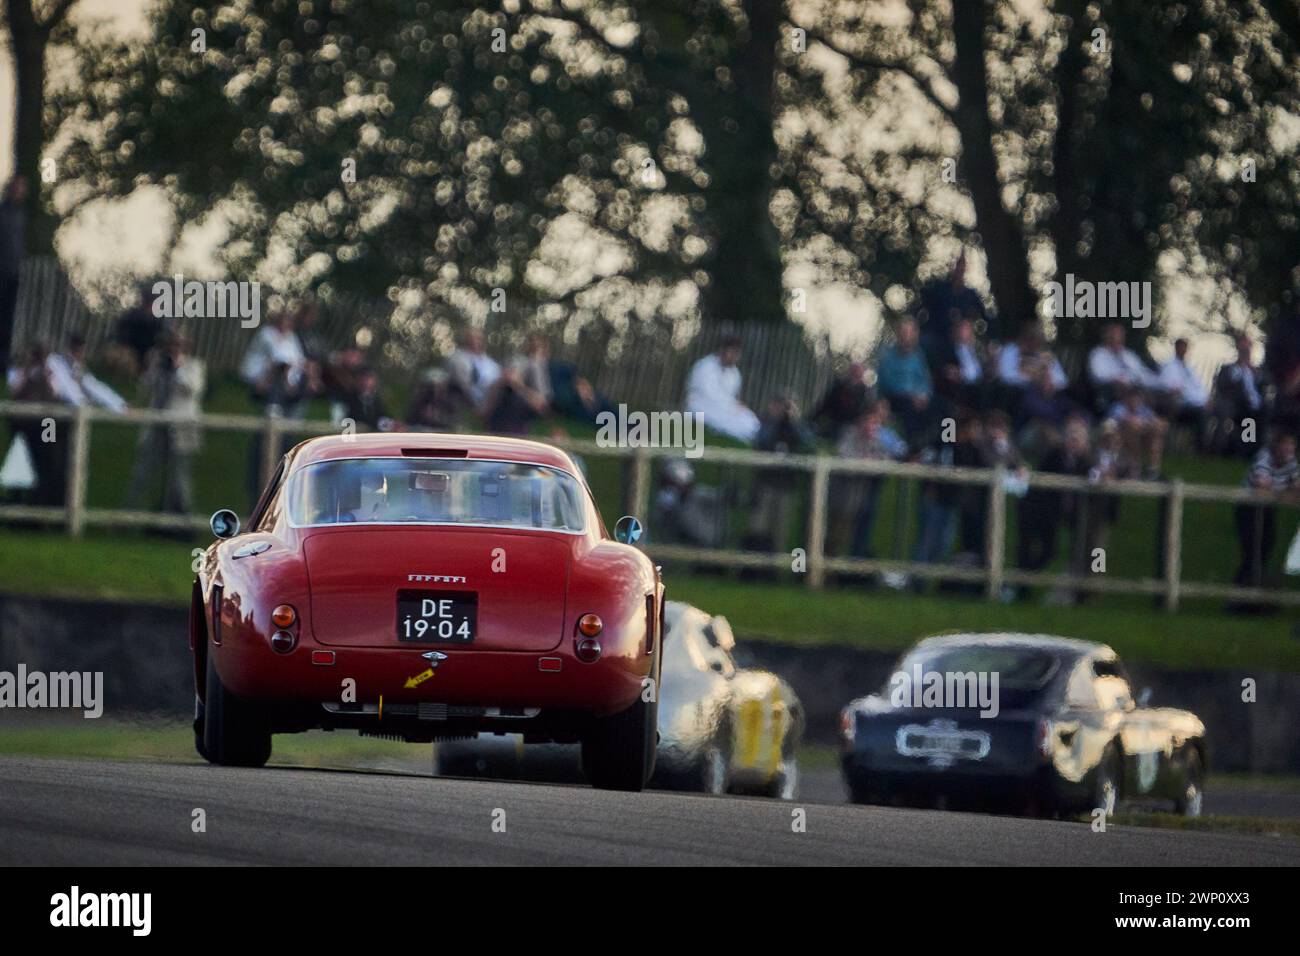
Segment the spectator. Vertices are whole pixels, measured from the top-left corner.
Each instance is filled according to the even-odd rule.
[[[1058,380],[1049,364],[1041,363],[1036,366],[1031,383],[1025,390],[1017,409],[1016,430],[1018,446],[1034,458],[1040,457],[1045,450],[1060,443],[1064,427],[1071,416],[1083,414],[1078,404],[1063,391],[1059,391]]]
[[[800,471],[782,468],[763,468],[758,470],[754,482],[753,499],[744,546],[749,550],[768,551],[785,551],[788,545],[790,529],[797,504],[797,494]],[[791,394],[784,392],[770,399],[755,442],[756,450],[781,454],[807,454],[815,451],[815,437],[799,415],[797,404]]]
[[[865,366],[860,362],[852,362],[843,373],[833,380],[811,418],[818,433],[823,437],[837,442],[845,428],[858,422],[871,404],[873,398],[872,391],[865,381]]]
[[[64,453],[67,442],[46,439],[59,437],[56,430],[52,436],[48,433],[42,416],[28,417],[16,417],[11,421],[16,437],[21,436],[29,451],[37,484],[28,497],[29,503],[39,506],[60,506],[64,503],[66,486],[66,461]],[[51,385],[48,369],[49,351],[42,345],[30,346],[24,358],[7,370],[6,379],[11,396],[16,402],[53,403],[61,401]]]
[[[982,302],[976,292],[965,284],[967,263],[964,249],[958,256],[946,278],[933,280],[922,287],[919,297],[922,304],[917,316],[923,324],[923,347],[926,352],[939,349],[951,340],[951,329],[954,323],[962,318],[987,326],[988,318]]]
[[[205,384],[206,371],[204,362],[191,354],[190,342],[182,333],[169,334],[150,354],[140,385],[141,394],[145,407],[185,416],[192,421],[147,425],[140,430],[125,508],[138,511],[159,471],[164,475],[162,511],[188,515],[193,510],[192,463],[201,443],[201,430],[196,420],[201,411],[201,400]]]
[[[827,531],[828,553],[838,556],[848,553],[856,557],[869,558],[873,556],[871,547],[878,501],[885,479],[880,476],[860,476],[836,473],[832,478],[829,496],[829,521]],[[887,460],[900,458],[907,448],[885,425],[889,412],[888,403],[882,400],[863,414],[854,426],[844,431],[837,446],[837,455],[847,460]]]
[[[1158,387],[1158,379],[1136,354],[1125,346],[1125,328],[1121,323],[1111,322],[1103,327],[1101,344],[1092,349],[1089,355],[1088,370],[1089,380],[1096,394],[1099,408],[1112,405],[1123,389],[1130,387],[1153,388]]]
[[[1059,529],[1062,520],[1075,524],[1085,496],[1073,492],[1031,487],[1019,504],[1018,523],[1017,567],[1025,571],[1038,572],[1048,567],[1055,556]],[[1037,469],[1043,473],[1082,477],[1088,476],[1094,464],[1087,421],[1082,415],[1073,415],[1065,423],[1062,443],[1048,450]]]
[[[1106,421],[1115,423],[1118,428],[1124,458],[1135,471],[1139,462],[1145,464],[1145,477],[1149,480],[1155,480],[1160,476],[1164,441],[1169,424],[1156,414],[1147,402],[1143,391],[1139,387],[1129,386],[1122,391],[1120,399],[1109,409]]]
[[[426,373],[424,379],[417,388],[407,415],[407,427],[415,431],[452,432],[456,430],[457,401],[452,389],[449,373],[442,369],[433,369]]]
[[[146,283],[141,286],[139,299],[136,305],[124,312],[117,321],[113,336],[113,347],[121,357],[119,363],[132,378],[142,374],[151,353],[160,340],[164,329],[164,319],[154,314],[154,303],[158,298],[153,291],[153,283]]]
[[[390,417],[379,389],[379,376],[373,368],[363,367],[358,374],[356,392],[350,397],[345,410],[345,418],[351,420],[360,430],[371,431],[391,431],[396,429],[397,423]]]
[[[930,408],[932,392],[932,382],[924,354],[919,345],[917,324],[912,318],[901,318],[895,326],[895,342],[883,350],[878,366],[878,389],[882,397],[889,401],[902,426],[904,435],[909,444],[917,444],[922,441],[931,421]]]
[[[534,333],[528,337],[523,354],[515,358],[489,389],[484,400],[483,415],[491,431],[506,434],[524,434],[533,421],[550,411],[551,386],[549,372],[549,345],[543,336]]]
[[[1020,453],[1012,439],[1012,420],[1004,409],[991,409],[983,414],[972,434],[972,442],[959,444],[954,455],[954,462],[958,467],[993,468],[1002,466],[1022,481],[1027,473]],[[988,491],[985,485],[961,485],[960,490],[959,551],[971,556],[979,565],[984,563],[988,508]]]
[[[1175,425],[1183,424],[1192,427],[1199,448],[1202,443],[1205,428],[1208,397],[1205,387],[1186,362],[1189,345],[1187,338],[1177,338],[1174,344],[1174,355],[1161,366],[1158,374],[1159,390],[1158,408],[1163,416]]]
[[[1239,586],[1264,587],[1266,569],[1271,560],[1276,538],[1276,502],[1280,500],[1295,501],[1300,470],[1297,465],[1295,436],[1277,431],[1272,437],[1268,448],[1259,452],[1254,458],[1243,484],[1257,492],[1262,500],[1258,503],[1240,503],[1235,510],[1235,518],[1242,557],[1235,579]]]
[[[726,515],[721,492],[716,487],[697,484],[694,470],[686,459],[670,458],[665,461],[661,474],[661,480],[654,499],[654,520],[650,527],[663,543],[684,543],[706,548],[720,548],[725,538]]]
[[[1240,333],[1235,337],[1236,357],[1234,362],[1224,366],[1217,372],[1214,382],[1209,445],[1217,453],[1250,454],[1253,445],[1243,440],[1243,432],[1247,438],[1250,432],[1262,433],[1266,426],[1266,409],[1264,401],[1265,381],[1264,373],[1252,363],[1253,346],[1247,334]],[[1246,428],[1247,419],[1254,421],[1254,429]]]
[[[595,425],[598,414],[613,410],[607,398],[597,390],[589,380],[580,374],[574,364],[552,359],[548,366],[552,389],[551,408],[557,414]]]
[[[753,443],[761,426],[758,418],[739,398],[742,380],[738,365],[741,357],[741,342],[738,337],[729,336],[723,339],[717,351],[698,360],[692,368],[687,379],[685,408],[687,412],[701,414],[707,427],[747,443]]]
[[[301,401],[317,389],[317,367],[308,360],[294,326],[294,316],[283,310],[258,330],[241,363],[240,374],[251,389],[255,400],[265,405],[268,411],[291,417],[299,417]]]
[[[998,358],[998,378],[1002,383],[1015,389],[1026,389],[1038,376],[1041,368],[1049,372],[1054,392],[1063,391],[1068,385],[1068,379],[1059,361],[1048,348],[1046,338],[1040,323],[1036,321],[1028,321],[1023,324],[1017,341],[1007,344],[1001,351]]]
[[[9,181],[0,200],[0,369],[8,370],[19,285],[20,268],[25,253],[26,203],[28,187],[26,177],[16,174]]]
[[[484,416],[489,392],[501,375],[501,369],[497,362],[486,354],[486,346],[484,334],[476,329],[469,329],[462,336],[458,348],[448,357],[447,366],[453,384],[468,401],[473,411]]]
[[[936,393],[944,398],[951,409],[968,410],[983,406],[984,383],[984,369],[975,340],[974,325],[971,319],[963,316],[952,322],[950,339],[936,347],[933,353],[928,352]]]
[[[956,531],[956,523],[963,490],[961,485],[945,480],[928,480],[921,483],[917,505],[917,529],[912,560],[919,563],[940,563],[944,561],[952,547]],[[921,464],[950,469],[960,461],[971,462],[977,456],[976,443],[979,437],[979,424],[977,419],[968,415],[957,423],[956,442],[937,439],[924,449],[919,459]],[[914,584],[914,590],[924,590],[925,581],[919,578]]]
[[[50,384],[58,400],[75,406],[94,405],[119,413],[127,409],[127,402],[111,388],[93,375],[86,366],[87,345],[83,336],[73,334],[66,352],[49,355],[46,365]]]

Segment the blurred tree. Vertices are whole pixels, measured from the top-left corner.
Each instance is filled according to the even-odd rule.
[[[863,287],[901,311],[936,245],[978,244],[986,257],[991,294],[1006,332],[1038,309],[1041,283],[1068,273],[1099,281],[1154,280],[1166,256],[1185,274],[1213,278],[1224,297],[1243,295],[1262,316],[1292,282],[1300,176],[1294,135],[1278,135],[1297,118],[1296,0],[1189,0],[1171,5],[1115,0],[1057,0],[1043,7],[1004,0],[905,0],[876,4],[742,0],[507,0],[485,7],[457,0],[312,0],[225,4],[164,0],[153,8],[150,40],[84,39],[81,85],[56,97],[47,121],[66,131],[61,174],[77,204],[154,184],[168,196],[181,227],[211,219],[227,228],[220,252],[233,272],[259,274],[280,287],[381,294],[414,308],[430,302],[483,312],[502,289],[510,308],[622,321],[690,315],[698,303],[710,320],[781,319],[788,313],[781,289],[792,267],[812,266],[814,279]],[[1065,343],[1087,343],[1096,324],[1061,321]]]
[[[14,62],[15,100],[14,170],[27,178],[29,185],[27,202],[28,224],[26,234],[27,252],[32,255],[52,254],[55,222],[46,209],[49,189],[40,169],[45,142],[44,114],[46,93],[47,52],[76,0],[0,0],[0,26],[5,27],[9,50]]]
[[[643,310],[645,298],[678,298],[687,286],[713,319],[783,319],[778,238],[767,213],[774,154],[771,90],[779,10],[760,3],[645,3],[612,8],[505,3],[495,12],[460,3],[406,2],[380,5],[340,0],[234,6],[172,0],[154,8],[151,41],[87,40],[82,85],[60,96],[55,117],[72,132],[63,162],[80,187],[78,202],[123,195],[147,183],[165,189],[181,224],[220,214],[232,227],[221,252],[231,270],[242,273],[273,262],[277,281],[465,305],[467,295],[488,303],[500,288],[514,311],[539,302],[624,299],[623,309]]]
[[[1070,274],[1099,282],[1155,280],[1161,255],[1177,255],[1185,273],[1217,277],[1260,309],[1271,306],[1294,276],[1300,169],[1294,130],[1285,143],[1285,127],[1300,120],[1294,0],[1232,4],[1213,0],[1165,4],[1102,0],[1059,0],[1040,11],[1004,0],[908,0],[878,7],[829,7],[804,25],[812,38],[847,62],[849,99],[868,109],[901,95],[930,112],[922,125],[938,131],[884,151],[863,150],[810,123],[791,147],[815,159],[794,184],[815,221],[800,224],[804,238],[822,234],[835,238],[834,257],[848,273],[879,269],[882,248],[895,259],[918,258],[914,244],[928,233],[978,241],[987,257],[991,294],[1008,330],[1038,310],[1038,283]],[[835,104],[823,70],[809,66],[798,73],[808,98]],[[1066,344],[1091,341],[1099,322],[1060,319],[1057,333]],[[817,201],[825,186],[811,177],[828,168],[841,171],[840,202]],[[943,212],[947,174],[954,173],[971,209]],[[1055,268],[1035,267],[1035,252],[1054,252]],[[887,133],[905,125],[890,116]]]

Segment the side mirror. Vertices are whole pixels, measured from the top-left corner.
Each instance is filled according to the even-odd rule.
[[[634,516],[622,516],[615,525],[614,537],[617,542],[631,545],[637,543],[642,536],[643,530],[642,523]]]
[[[210,521],[210,526],[214,536],[220,539],[228,539],[238,534],[240,529],[240,522],[238,516],[232,511],[228,509],[221,509],[212,514]]]
[[[1137,700],[1137,705],[1142,708],[1148,707],[1152,698],[1152,689],[1149,687],[1144,687],[1139,693]]]

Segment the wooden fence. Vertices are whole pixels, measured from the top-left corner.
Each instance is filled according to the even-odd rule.
[[[1020,570],[1006,567],[1007,496],[1004,470],[939,467],[887,461],[854,461],[822,455],[784,455],[736,449],[707,449],[704,456],[710,462],[750,469],[777,469],[806,473],[810,479],[804,579],[811,589],[822,588],[828,573],[866,574],[896,572],[924,579],[982,584],[988,599],[999,600],[1005,585],[1058,587],[1087,592],[1160,595],[1166,608],[1175,611],[1184,598],[1209,598],[1245,603],[1300,605],[1300,591],[1184,581],[1182,577],[1185,502],[1270,503],[1276,500],[1245,488],[1129,480],[1109,482],[1103,488],[1108,495],[1165,499],[1162,575],[1155,578],[1123,578],[1110,574],[1076,575]],[[984,488],[987,495],[986,551],[982,567],[827,556],[825,548],[830,481],[837,475],[886,476],[947,482]],[[91,430],[96,422],[129,423],[142,426],[194,421],[169,412],[131,409],[121,415],[100,409],[54,404],[0,402],[0,417],[48,418],[72,422],[66,499],[61,506],[0,505],[0,521],[22,520],[63,526],[75,537],[90,525],[195,530],[207,527],[206,516],[86,508]],[[272,416],[202,415],[196,420],[203,429],[262,434],[260,468],[263,482],[269,481],[278,463],[281,436],[331,433],[337,429],[328,421],[299,421]],[[624,501],[631,514],[649,515],[653,459],[680,456],[680,449],[610,447],[590,441],[569,439],[555,443],[589,458],[610,457],[630,461]],[[725,548],[715,549],[652,543],[647,548],[655,558],[728,568],[792,569],[790,552],[767,553]],[[1066,492],[1097,492],[1099,487],[1082,478],[1031,472],[1029,487]]]

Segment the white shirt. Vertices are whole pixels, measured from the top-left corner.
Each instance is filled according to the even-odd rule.
[[[1134,352],[1128,349],[1122,349],[1117,353],[1102,346],[1093,348],[1089,358],[1089,373],[1093,382],[1097,384],[1110,384],[1133,385],[1151,387],[1158,384],[1158,379],[1142,362]]]
[[[59,400],[75,406],[94,405],[106,408],[119,413],[127,409],[126,401],[79,363],[75,362],[61,352],[48,356],[45,366],[49,384]]]
[[[724,367],[716,354],[710,354],[698,360],[692,368],[686,383],[686,411],[701,414],[707,426],[747,442],[752,442],[759,431],[760,423],[756,415],[738,400],[742,382],[740,370],[737,366]]]
[[[998,377],[1008,384],[1020,387],[1026,387],[1031,383],[1021,372],[1021,350],[1018,343],[1007,344],[1001,351],[998,360]],[[1067,387],[1068,380],[1059,361],[1055,356],[1051,356],[1050,374],[1056,388],[1060,390]]]
[[[1160,368],[1159,377],[1160,387],[1165,390],[1177,394],[1185,405],[1198,408],[1202,407],[1206,404],[1208,397],[1205,387],[1184,361],[1174,357],[1165,362]]]
[[[295,331],[291,329],[284,333],[274,326],[266,325],[259,330],[241,362],[240,375],[249,385],[260,385],[271,367],[282,364],[289,367],[288,381],[291,386],[295,386],[301,378],[306,360],[305,352]]]
[[[688,410],[704,410],[710,406],[729,406],[734,404],[741,390],[742,378],[738,366],[724,367],[716,354],[710,354],[697,361],[689,374],[686,386],[686,404]]]

